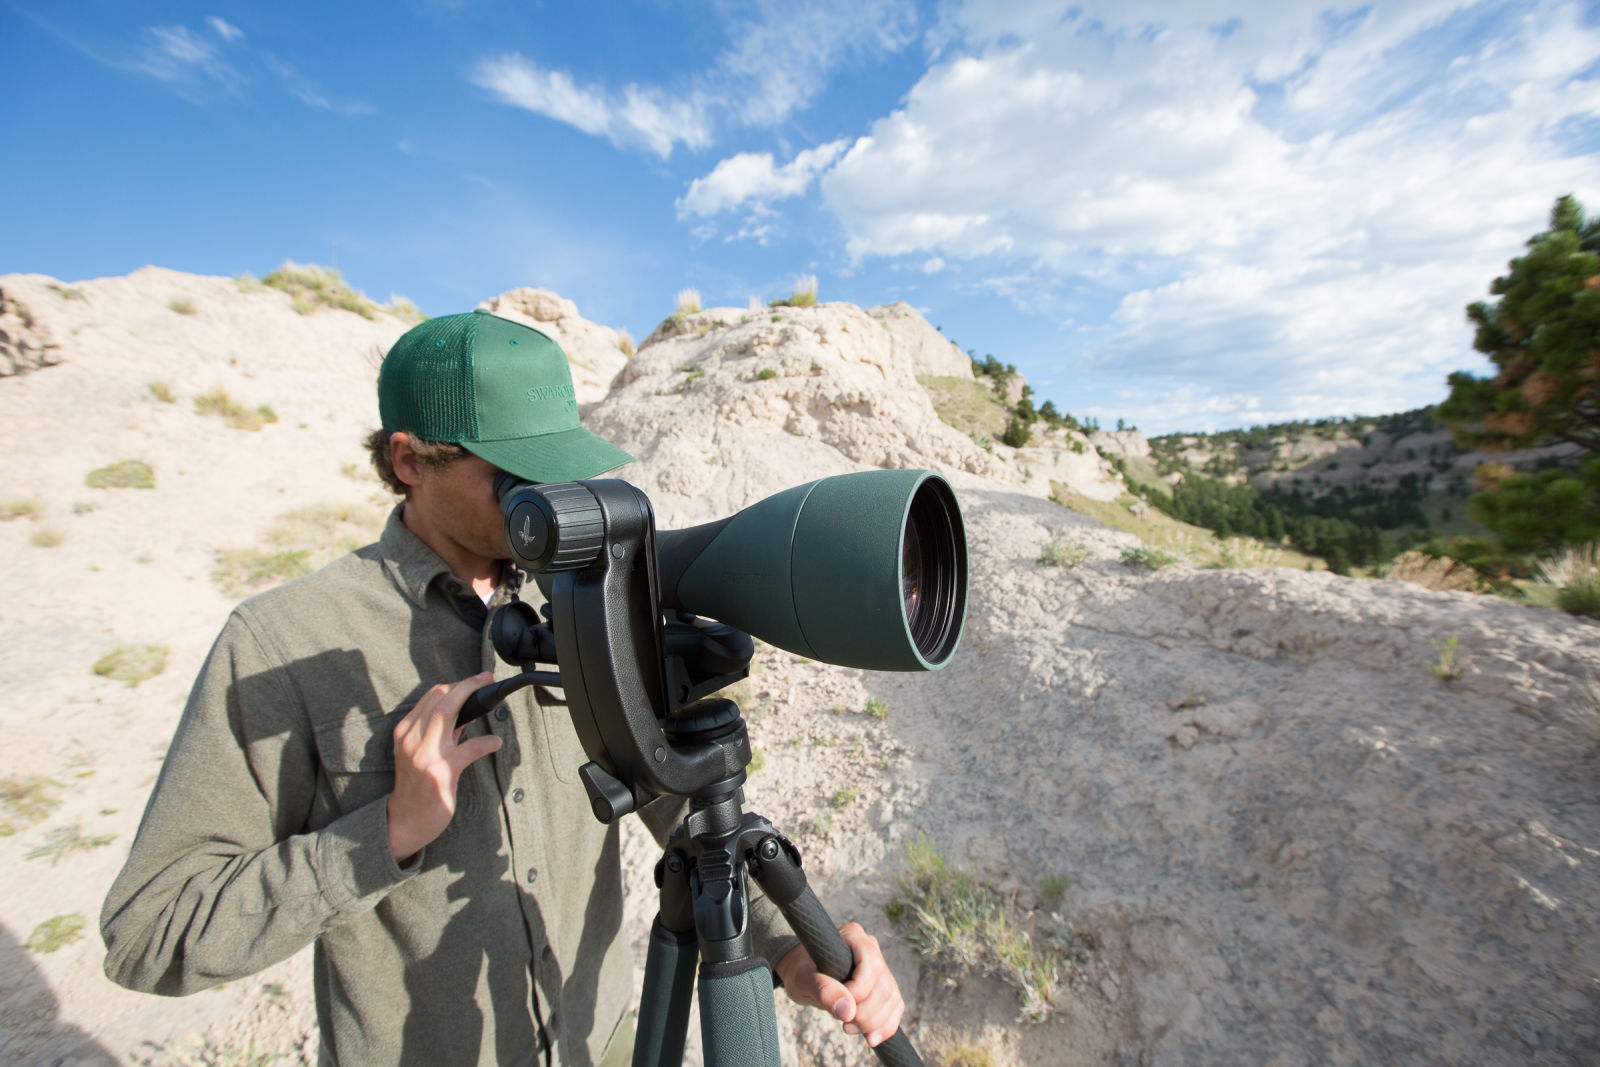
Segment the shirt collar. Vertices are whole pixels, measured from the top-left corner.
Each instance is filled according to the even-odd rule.
[[[402,515],[404,502],[392,509],[379,541],[385,567],[396,586],[419,608],[424,607],[428,588],[436,581],[443,580],[447,582],[454,580],[447,563],[404,525]],[[492,605],[508,599],[520,589],[523,573],[507,561]],[[465,593],[473,596],[469,587]]]

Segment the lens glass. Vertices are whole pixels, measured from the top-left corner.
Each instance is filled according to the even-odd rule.
[[[916,523],[911,523],[905,530],[902,560],[902,592],[905,614],[910,629],[915,634],[918,628],[922,601],[922,560],[921,539]]]
[[[919,487],[910,507],[903,540],[902,565],[902,595],[907,627],[920,655],[932,665],[940,665],[951,656],[958,642],[965,615],[967,583],[966,543],[959,508],[945,483],[929,480]]]

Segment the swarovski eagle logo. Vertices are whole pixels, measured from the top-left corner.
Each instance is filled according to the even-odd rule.
[[[531,527],[531,516],[525,514],[522,528],[518,533],[524,548],[526,548],[534,543],[535,537]]]

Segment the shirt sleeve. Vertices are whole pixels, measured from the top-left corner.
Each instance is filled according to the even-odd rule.
[[[187,995],[261,970],[295,953],[340,919],[369,909],[393,887],[420,868],[421,854],[401,869],[388,848],[386,796],[345,814],[315,830],[306,829],[318,788],[317,758],[306,715],[284,668],[267,653],[242,611],[235,611],[209,655],[186,706],[125,865],[108,894],[101,917],[106,976],[127,988],[166,995]]]

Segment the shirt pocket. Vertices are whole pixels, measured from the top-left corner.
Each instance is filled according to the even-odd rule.
[[[349,813],[391,793],[394,787],[395,771],[393,740],[394,728],[415,704],[407,704],[390,713],[368,717],[354,710],[342,718],[316,725],[315,736],[319,759],[330,784],[337,805],[342,813]]]

